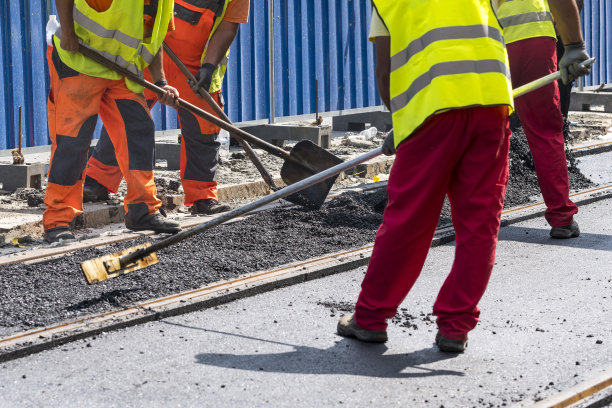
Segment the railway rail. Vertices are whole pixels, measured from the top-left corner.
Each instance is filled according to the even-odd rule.
[[[368,263],[374,244],[369,244],[358,248],[342,251],[252,274],[223,282],[218,282],[193,290],[143,302],[129,307],[90,316],[67,322],[13,334],[0,339],[0,362],[14,359],[55,347],[76,340],[93,336],[99,333],[128,327],[163,318],[182,314],[219,305],[274,289],[350,270]],[[545,212],[544,203],[540,202],[509,209],[502,213],[502,225],[509,225],[540,216]],[[133,238],[129,236],[101,242],[82,242],[77,247],[48,249],[34,256],[24,257],[18,260],[12,259],[10,263],[39,261],[56,257],[81,248],[85,245],[100,246]],[[582,205],[601,200],[612,198],[612,184],[571,194],[573,201]],[[437,229],[432,246],[437,246],[454,240],[454,235],[452,225],[444,225]]]

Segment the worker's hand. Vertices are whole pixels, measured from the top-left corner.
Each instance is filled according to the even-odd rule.
[[[563,83],[567,85],[580,76],[587,75],[590,73],[590,66],[581,66],[580,63],[590,58],[585,48],[585,44],[583,41],[577,43],[565,45],[565,50],[561,60],[559,63],[559,69]]]
[[[382,148],[382,153],[385,155],[390,156],[396,154],[395,142],[394,141],[394,134],[393,130],[391,130],[386,137],[383,143]]]
[[[62,49],[69,52],[74,53],[78,52],[79,48],[79,43],[78,38],[74,30],[69,30],[65,29],[67,30],[62,30],[60,44]]]
[[[160,87],[165,91],[157,96],[160,103],[174,107],[178,107],[179,93],[177,89],[173,87],[166,84],[166,85]]]
[[[197,81],[198,81],[196,85],[196,89],[201,88],[209,92],[212,80],[213,73],[217,69],[213,64],[209,63],[204,63],[198,71],[195,76]]]

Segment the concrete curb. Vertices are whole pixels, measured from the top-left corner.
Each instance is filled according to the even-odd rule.
[[[118,311],[87,317],[74,322],[18,333],[0,339],[0,362],[12,360],[105,332],[129,327],[169,317],[209,308],[276,289],[343,272],[366,265],[369,261],[373,244],[364,247],[332,254],[324,257],[287,265],[268,271],[260,272],[230,281],[212,284],[196,290],[146,302]],[[520,211],[508,210],[502,220],[502,225],[505,226],[541,216],[545,211],[543,203],[531,205]],[[612,198],[612,188],[610,186],[587,191],[573,201],[581,205]],[[438,229],[431,246],[439,246],[454,240],[454,232],[451,226]]]

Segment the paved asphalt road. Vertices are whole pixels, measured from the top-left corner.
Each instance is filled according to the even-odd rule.
[[[438,289],[452,264],[453,244],[432,249],[421,277],[404,303],[399,318],[389,326],[390,341],[385,345],[369,345],[337,336],[334,329],[340,313],[325,302],[344,302],[350,306],[356,299],[364,268],[245,299],[224,306],[106,334],[0,365],[0,407],[164,407],[168,406],[233,407],[311,407],[315,406],[380,407],[476,407],[508,406],[527,397],[546,397],[588,378],[612,363],[612,199],[581,207],[577,219],[583,232],[580,238],[567,241],[549,240],[547,225],[542,218],[503,228],[493,276],[482,303],[481,322],[471,334],[469,348],[463,355],[441,354],[433,344],[435,326],[429,315]]]

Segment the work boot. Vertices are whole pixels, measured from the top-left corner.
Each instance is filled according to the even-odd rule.
[[[230,210],[230,206],[225,204],[221,204],[215,199],[210,198],[208,199],[202,199],[195,201],[191,209],[191,214],[201,214],[210,215],[228,211]]]
[[[552,227],[550,231],[550,237],[558,239],[567,239],[580,236],[580,232],[579,227],[576,221],[573,221],[570,225],[558,227]]]
[[[90,202],[105,201],[109,199],[109,193],[107,188],[94,179],[88,176],[86,176],[84,184],[83,193],[83,202]]]
[[[49,229],[44,231],[45,239],[49,243],[54,243],[59,242],[62,240],[75,240],[75,237],[68,227],[62,226],[61,227],[57,227]]]
[[[435,338],[435,342],[439,349],[444,352],[461,353],[467,348],[468,344],[468,340],[456,340],[445,337],[441,335],[439,331],[438,331]]]
[[[388,340],[387,332],[384,330],[367,330],[358,327],[352,315],[345,315],[340,318],[337,327],[337,332],[340,336],[355,338],[364,342],[383,343]]]
[[[126,227],[131,230],[135,231],[148,230],[152,230],[157,233],[169,233],[174,234],[180,232],[181,230],[180,224],[176,221],[166,219],[165,215],[160,212],[156,212],[156,213],[143,216],[136,222],[126,219]]]

